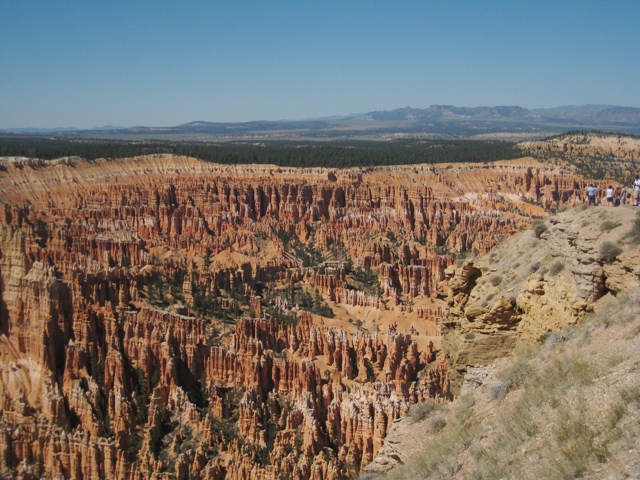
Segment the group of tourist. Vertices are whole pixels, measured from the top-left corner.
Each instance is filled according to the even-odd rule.
[[[609,185],[606,191],[606,201],[608,206],[614,206],[625,205],[627,201],[627,187],[620,185],[616,187]],[[633,184],[633,196],[634,206],[640,206],[640,176],[637,175]],[[598,189],[594,184],[590,184],[587,190],[588,205],[596,205],[596,200]]]

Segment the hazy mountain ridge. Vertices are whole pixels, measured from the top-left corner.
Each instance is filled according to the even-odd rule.
[[[582,106],[568,106],[549,109],[540,109],[532,110],[534,113],[544,117],[558,119],[569,119],[593,123],[636,123],[640,122],[640,109],[631,107],[625,107],[610,105],[586,105]]]
[[[363,116],[371,119],[387,121],[392,120],[431,120],[445,118],[518,118],[529,118],[536,117],[527,110],[517,106],[475,107],[476,108],[464,107],[458,107],[446,105],[434,105],[424,109],[417,109],[408,107],[389,111],[381,111],[371,112]]]
[[[237,122],[233,123],[221,122],[195,121],[175,126],[157,127],[138,126],[127,128],[101,128],[88,130],[66,129],[5,129],[3,133],[21,132],[25,134],[54,134],[62,136],[121,138],[195,138],[202,140],[233,138],[350,138],[366,137],[381,138],[392,134],[433,135],[466,138],[478,135],[514,133],[519,134],[546,134],[578,129],[640,134],[640,108],[606,105],[567,106],[545,109],[527,109],[519,106],[459,107],[448,105],[433,105],[424,109],[409,107],[321,119]]]

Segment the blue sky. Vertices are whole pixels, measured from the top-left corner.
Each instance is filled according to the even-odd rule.
[[[89,128],[106,125],[170,126],[197,120],[229,122],[256,120],[298,119],[408,107],[425,108],[434,104],[469,106],[519,105],[527,109],[593,103],[640,107],[640,0],[578,1],[383,1],[369,0],[281,1],[5,0],[0,1],[0,127],[68,127]]]

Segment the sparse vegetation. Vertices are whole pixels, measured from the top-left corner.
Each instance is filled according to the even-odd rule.
[[[298,325],[299,321],[298,315],[292,312],[290,313],[278,307],[269,307],[266,309],[267,317],[279,323],[286,325]]]
[[[506,396],[510,388],[509,384],[505,381],[499,381],[487,385],[487,392],[491,400],[495,401],[499,401],[503,400]]]
[[[171,274],[155,272],[151,275],[142,278],[141,285],[146,285],[147,300],[152,304],[161,308],[166,308],[173,303],[180,302],[184,300],[182,291],[185,273],[184,270],[178,270]],[[160,263],[156,256],[152,261]]]
[[[408,417],[414,422],[419,422],[430,416],[434,412],[441,406],[433,400],[430,399],[422,403],[418,404],[411,407],[409,411]]]
[[[307,311],[329,318],[334,318],[334,313],[330,306],[325,302],[322,296],[316,288],[313,294],[308,292],[296,284],[297,285],[289,285],[284,289],[278,291],[278,295],[287,301],[290,307],[296,306],[301,310]],[[280,307],[270,306],[266,309],[269,317],[286,324],[297,324],[297,315],[293,312],[284,309]]]
[[[584,406],[579,411],[565,407],[560,413],[559,420],[552,432],[557,443],[562,461],[554,463],[555,470],[565,478],[579,478],[587,472],[590,461],[594,459],[602,463],[608,456],[606,445],[597,439],[596,431],[587,424],[584,418]]]
[[[427,431],[431,433],[436,433],[443,429],[447,424],[446,418],[444,414],[439,413],[430,417],[427,423]]]
[[[636,245],[640,244],[640,214],[636,214],[636,217],[632,225],[631,229],[623,238],[629,241],[632,245]]]
[[[472,441],[481,431],[480,424],[473,416],[474,398],[468,395],[459,398],[455,404],[450,404],[443,408],[442,417],[437,420],[433,420],[435,426],[440,427],[432,431],[437,432],[438,442],[429,442],[429,448],[424,449],[420,458],[399,467],[383,478],[425,478],[425,474],[431,473],[437,478],[448,478],[460,469],[458,459],[459,455],[469,449]]]
[[[205,318],[214,318],[220,320],[224,323],[235,323],[238,316],[242,315],[243,312],[236,301],[229,301],[229,308],[224,308],[219,295],[208,295],[195,286],[192,287],[193,295],[193,301],[192,308],[197,316]]]
[[[531,227],[534,234],[537,239],[540,239],[543,234],[549,229],[544,221],[545,220],[537,219],[532,223],[532,227]]]
[[[565,266],[565,265],[562,261],[558,260],[557,260],[551,264],[549,268],[549,273],[551,276],[555,276],[564,270]]]
[[[365,291],[371,295],[378,296],[380,295],[381,291],[377,273],[371,269],[358,267],[354,271],[352,275],[354,286]]]
[[[313,295],[307,292],[303,291],[295,295],[294,303],[300,307],[300,309],[304,310],[329,318],[333,318],[334,314],[331,308],[324,300],[316,288]]]
[[[624,435],[624,431],[620,428],[620,424],[627,415],[631,414],[634,409],[640,408],[640,385],[634,385],[636,386],[626,387],[617,392],[619,396],[618,400],[612,404],[608,416],[608,424],[611,433],[609,436],[611,440],[617,440]]]
[[[303,243],[295,234],[281,229],[276,229],[273,231],[283,244],[284,248],[298,258],[303,268],[319,266],[324,260],[323,253],[311,243],[307,244]]]
[[[497,378],[504,383],[508,391],[520,387],[531,374],[531,367],[529,363],[530,359],[528,355],[522,355],[515,358],[513,362],[506,368],[501,371]]]
[[[609,220],[604,220],[600,225],[600,230],[604,232],[606,232],[614,229],[621,225],[621,223],[617,221]]]
[[[604,241],[601,245],[599,249],[599,254],[601,259],[606,263],[613,263],[622,252],[622,249],[618,246],[608,241]]]
[[[549,332],[540,337],[538,346],[519,349],[511,362],[505,362],[484,386],[455,400],[452,404],[441,407],[430,419],[440,415],[440,429],[424,429],[430,434],[419,454],[382,478],[388,479],[435,478],[521,478],[524,469],[534,478],[607,478],[623,458],[633,458],[638,431],[638,412],[640,408],[640,383],[628,356],[617,353],[599,356],[600,346],[593,346],[586,354],[583,342],[587,333],[592,332],[600,338],[604,330],[614,325],[624,327],[637,319],[636,311],[640,305],[640,293],[635,291],[609,300],[598,312],[587,316],[580,325],[560,332]],[[614,399],[609,406],[593,401],[602,397],[603,391]],[[627,331],[617,330],[616,339],[632,340]],[[603,464],[609,464],[608,476],[599,474]],[[466,430],[464,434],[458,430],[462,416]],[[539,464],[530,459],[545,459]],[[635,347],[629,342],[625,351]],[[487,403],[474,403],[485,398]]]

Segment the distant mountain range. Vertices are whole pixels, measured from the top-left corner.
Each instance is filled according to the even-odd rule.
[[[129,128],[127,127],[116,126],[110,125],[106,125],[104,126],[96,127],[89,129],[84,130],[73,127],[65,127],[43,128],[11,128],[0,130],[0,132],[8,132],[31,133],[49,133],[72,132],[94,131],[96,130],[100,131],[111,130],[119,130]]]
[[[88,130],[66,129],[6,129],[0,133],[44,134],[79,138],[156,139],[195,140],[208,141],[242,139],[293,139],[388,138],[395,135],[464,138],[495,136],[523,137],[555,133],[571,130],[598,130],[623,133],[640,134],[640,108],[604,105],[565,106],[546,109],[527,109],[517,106],[473,107],[459,107],[444,105],[434,105],[424,109],[407,107],[388,111],[374,111],[369,113],[304,120],[258,121],[235,123],[196,121],[172,127],[121,127],[105,126]]]
[[[440,122],[455,121],[464,122],[503,121],[511,121],[515,123],[535,125],[542,125],[565,122],[569,125],[583,124],[587,128],[593,128],[599,126],[607,126],[636,127],[640,126],[640,108],[624,107],[605,105],[566,106],[547,109],[535,109],[529,110],[516,106],[478,107],[458,107],[443,105],[435,105],[425,109],[417,109],[408,107],[389,111],[379,111],[371,112],[361,116],[354,116],[348,118],[381,121]]]
[[[574,106],[559,107],[550,109],[539,109],[531,110],[532,113],[539,115],[543,117],[596,124],[607,124],[636,125],[640,124],[640,108],[612,106],[604,105],[585,105],[580,107]]]

